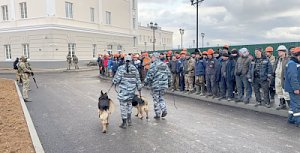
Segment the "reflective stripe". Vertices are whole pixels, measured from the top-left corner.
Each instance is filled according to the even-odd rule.
[[[300,113],[294,113],[293,116],[300,116]]]
[[[293,114],[293,111],[289,110],[288,112],[289,114]]]

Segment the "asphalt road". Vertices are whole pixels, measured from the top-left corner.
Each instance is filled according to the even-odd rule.
[[[75,153],[79,152],[92,153],[174,153],[227,152],[233,153],[236,152],[251,153],[256,152],[269,153],[285,152],[293,153],[300,152],[300,129],[292,125],[286,123],[286,118],[256,112],[243,109],[236,108],[199,101],[192,99],[168,95],[165,96],[169,113],[165,120],[154,120],[153,105],[151,96],[149,90],[143,90],[143,94],[150,102],[150,121],[133,118],[133,126],[125,130],[118,127],[121,122],[119,107],[115,91],[111,90],[108,96],[115,102],[116,110],[110,118],[110,123],[107,135],[100,132],[101,128],[97,113],[97,100],[101,90],[107,91],[110,86],[110,82],[102,81],[97,78],[98,71],[90,71],[86,72],[36,74],[40,89],[36,89],[32,80],[31,85],[30,97],[34,102],[26,103],[43,146],[47,153]],[[13,78],[12,75],[1,74],[0,77]],[[176,100],[177,110],[173,105],[174,97]]]

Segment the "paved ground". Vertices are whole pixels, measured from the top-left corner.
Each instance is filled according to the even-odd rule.
[[[266,152],[270,153],[281,152],[300,152],[300,128],[287,124],[285,118],[232,107],[214,104],[188,98],[166,95],[166,99],[169,113],[166,119],[157,121],[153,120],[153,107],[151,102],[150,107],[151,112],[149,121],[133,118],[134,126],[125,130],[119,128],[120,120],[119,106],[116,100],[116,93],[112,89],[109,95],[115,102],[117,109],[110,119],[110,124],[108,134],[102,134],[97,114],[97,100],[100,90],[107,91],[110,85],[108,81],[100,81],[96,76],[98,71],[89,71],[87,72],[80,72],[39,74],[36,76],[40,88],[36,89],[32,83],[30,95],[34,102],[26,103],[29,110],[44,148],[47,153],[68,152],[72,153],[77,152],[125,153],[140,152],[150,153],[154,152],[167,153],[231,152]],[[150,92],[144,89],[143,95],[151,101]],[[176,99],[178,109],[176,110],[173,105],[173,98]],[[12,75],[0,74],[0,77],[13,78]]]

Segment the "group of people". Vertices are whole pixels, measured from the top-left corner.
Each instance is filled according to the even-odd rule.
[[[172,76],[167,64],[161,61],[159,57],[159,53],[154,53],[151,60],[152,62],[145,77],[143,81],[144,85],[142,83],[139,69],[136,64],[136,56],[126,55],[122,60],[123,64],[118,66],[117,71],[112,73],[114,77],[112,81],[114,85],[118,85],[119,89],[118,95],[118,99],[120,102],[120,107],[121,113],[122,123],[119,127],[125,129],[127,125],[129,126],[131,125],[132,103],[132,99],[134,98],[136,90],[141,91],[143,86],[148,86],[150,86],[152,93],[154,103],[155,119],[160,119],[160,117],[166,117],[167,113],[167,108],[163,96],[165,92],[171,84],[172,79],[171,78]]]
[[[141,55],[137,54],[119,54],[99,56],[99,68],[101,65],[100,74],[102,75],[114,77],[113,82],[117,84],[116,78],[120,77],[119,71],[129,64],[135,67],[135,73],[139,75],[139,80],[144,81],[145,85],[150,84],[160,86],[162,81],[154,82],[150,79],[160,79],[165,81],[171,91],[181,91],[190,94],[194,93],[203,96],[215,98],[219,100],[225,100],[239,102],[249,103],[252,96],[252,90],[254,90],[255,98],[255,107],[260,106],[271,107],[271,100],[276,94],[280,101],[279,105],[276,110],[285,109],[289,106],[289,119],[291,122],[300,125],[300,47],[291,47],[288,49],[282,45],[277,48],[278,56],[273,56],[274,48],[270,46],[266,48],[256,48],[254,52],[254,56],[250,54],[248,48],[234,49],[229,50],[229,46],[225,45],[222,49],[215,51],[211,49],[201,52],[197,50],[191,54],[184,50],[180,52],[153,53],[152,60],[147,52],[142,53]],[[161,96],[156,94],[164,93],[165,89],[161,93],[153,92],[155,111],[158,115],[160,112],[155,108],[165,108],[164,104],[159,104]],[[168,66],[168,70],[162,75],[156,75],[164,68],[160,68],[161,62]],[[136,83],[137,87],[140,91],[140,81],[130,81],[124,84],[124,90],[128,90],[128,83]],[[120,95],[120,98],[127,96]],[[130,61],[125,59],[130,57]],[[126,74],[126,70],[121,74]],[[159,65],[156,61],[160,61]]]
[[[13,64],[13,67],[16,71],[16,79],[17,83],[21,84],[23,88],[22,92],[23,94],[23,98],[25,102],[31,102],[31,99],[29,99],[28,92],[30,89],[30,76],[34,74],[33,73],[30,65],[26,57],[22,56],[19,58],[21,59],[17,58],[16,59]]]
[[[67,63],[68,65],[67,70],[70,70],[71,69],[72,61],[72,57],[73,59],[73,63],[75,67],[75,69],[79,69],[78,63],[79,61],[77,56],[75,55],[73,55],[73,58],[69,53],[66,58],[67,58]]]

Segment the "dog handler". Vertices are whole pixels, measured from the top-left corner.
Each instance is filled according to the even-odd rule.
[[[167,110],[165,102],[163,98],[163,96],[165,92],[171,85],[172,79],[172,75],[167,64],[162,62],[159,58],[160,53],[154,52],[152,58],[153,63],[150,66],[150,68],[147,74],[144,82],[145,86],[148,85],[151,87],[152,94],[154,103],[154,109],[156,116],[153,118],[158,119],[159,119],[161,114],[161,117],[165,117],[167,114]],[[162,110],[162,115],[161,113]]]
[[[132,125],[131,119],[132,107],[132,100],[135,94],[136,90],[136,89],[141,90],[142,86],[139,73],[136,67],[132,64],[131,63],[132,59],[131,56],[126,56],[125,59],[126,63],[119,67],[112,81],[114,85],[119,85],[118,99],[120,102],[120,108],[121,112],[122,124],[118,127],[125,129],[126,129],[127,123],[126,123],[128,120],[128,126]]]

